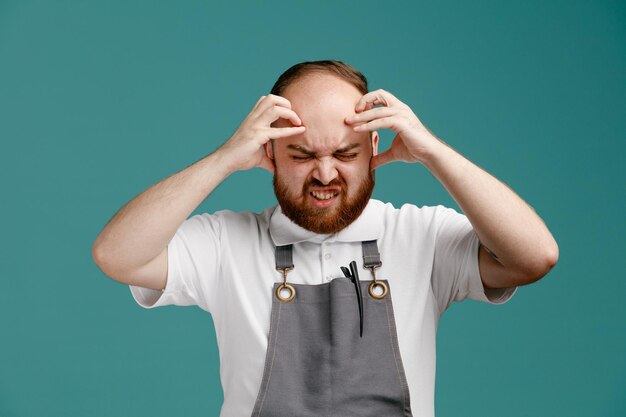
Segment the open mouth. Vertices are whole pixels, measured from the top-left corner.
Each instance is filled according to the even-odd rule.
[[[309,191],[310,200],[313,206],[319,209],[326,209],[331,207],[335,205],[339,200],[341,193],[341,188],[331,188],[329,189],[318,189]]]
[[[310,195],[319,200],[329,200],[334,197],[338,194],[338,192],[332,191],[312,191],[311,190]]]

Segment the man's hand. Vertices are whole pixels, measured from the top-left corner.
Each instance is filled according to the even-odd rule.
[[[291,108],[291,104],[286,98],[270,94],[259,99],[252,110],[232,136],[218,151],[222,155],[230,172],[258,167],[274,172],[274,166],[272,162],[263,152],[261,147],[272,139],[277,139],[303,133],[305,129],[299,117]],[[289,120],[295,127],[274,128],[270,125],[280,118]]]
[[[541,278],[554,266],[558,259],[558,246],[545,224],[532,208],[527,204],[507,186],[477,166],[430,133],[408,106],[387,91],[377,90],[363,95],[354,108],[356,113],[346,118],[346,123],[354,126],[354,131],[373,131],[386,128],[393,130],[397,134],[388,150],[372,158],[371,169],[395,161],[420,162],[439,180],[469,219],[481,243],[479,266],[481,278],[486,288],[501,288],[527,284]],[[491,256],[487,255],[486,247],[490,248]]]
[[[355,114],[346,118],[346,123],[354,125],[353,129],[358,132],[367,131],[373,131],[387,128],[397,133],[390,148],[384,152],[373,157],[371,164],[372,170],[385,164],[396,161],[413,162],[424,162],[435,146],[439,146],[443,143],[431,134],[409,107],[387,91],[380,89],[365,94],[355,106]],[[373,107],[379,105],[382,107]]]

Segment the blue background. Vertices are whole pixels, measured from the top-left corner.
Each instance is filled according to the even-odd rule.
[[[333,58],[346,61],[368,75],[371,89],[384,88],[406,102],[432,131],[471,160],[510,186],[540,214],[560,244],[560,262],[545,279],[520,290],[507,305],[496,307],[470,301],[456,304],[444,315],[438,332],[437,417],[626,416],[626,356],[624,176],[626,117],[626,5],[620,1],[471,1],[247,2],[167,1],[0,1],[0,185],[2,189],[0,259],[0,416],[216,416],[222,403],[217,350],[211,317],[196,307],[144,310],[133,302],[128,287],[106,278],[91,259],[91,245],[104,225],[122,205],[153,184],[200,159],[228,139],[259,98],[268,92],[278,74],[298,61]],[[458,207],[436,179],[421,165],[393,164],[378,169],[375,197],[392,203]],[[231,175],[195,212],[223,209],[258,211],[275,203],[269,173],[256,169]],[[382,132],[384,150],[393,134]]]

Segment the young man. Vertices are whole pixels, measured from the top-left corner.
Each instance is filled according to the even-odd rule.
[[[427,130],[410,108],[386,90],[368,91],[364,75],[338,60],[299,63],[280,76],[270,95],[261,97],[234,135],[214,153],[144,191],[120,210],[97,238],[93,250],[94,259],[109,277],[130,285],[135,300],[145,308],[167,305],[198,305],[213,316],[220,352],[221,380],[225,394],[221,416],[341,416],[434,416],[435,340],[438,319],[451,302],[468,298],[500,304],[512,297],[516,287],[541,279],[558,261],[558,246],[539,216],[509,188],[453,150]],[[443,207],[394,206],[370,199],[374,184],[374,168],[394,161],[415,162],[425,165],[454,198],[465,214]],[[223,211],[186,218],[232,172],[259,167],[274,172],[274,189],[279,204],[258,214]],[[378,154],[379,129],[391,129],[397,134],[388,150]]]

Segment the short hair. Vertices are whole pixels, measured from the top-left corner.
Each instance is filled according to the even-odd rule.
[[[270,93],[274,95],[282,96],[285,89],[294,82],[306,75],[313,73],[328,73],[333,74],[353,85],[360,93],[364,95],[368,93],[368,85],[366,77],[362,73],[351,66],[343,62],[335,60],[320,60],[318,61],[309,61],[296,64],[291,67],[281,74],[275,83]]]

